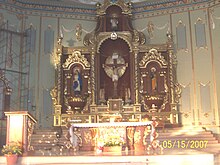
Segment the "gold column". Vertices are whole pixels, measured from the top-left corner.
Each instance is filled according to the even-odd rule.
[[[61,108],[62,110],[61,101],[61,91],[60,93],[61,89],[61,66],[62,68],[61,64],[62,48],[62,39],[64,38],[60,37],[59,37],[57,41],[57,50],[55,59],[57,59],[54,61],[55,65],[55,69],[57,70],[57,74],[55,78],[55,82],[57,82],[56,87],[54,89],[55,94],[56,92],[55,97],[56,101],[54,103],[54,126],[60,126],[61,124]]]
[[[61,66],[62,68],[61,64],[62,48],[62,40],[63,38],[61,37],[59,38],[58,39],[57,52],[56,52],[58,60],[57,69],[57,74],[58,72],[56,79],[57,77],[57,92],[58,90],[57,104],[61,105],[59,104],[62,102],[60,101],[61,95],[60,90],[61,92]]]
[[[174,55],[173,48],[173,38],[172,34],[168,32],[167,35],[167,40],[168,38],[167,45],[168,53],[169,57],[169,61],[170,65],[169,66],[169,72],[168,70],[169,76],[168,74],[170,81],[170,91],[171,96],[170,100],[171,110],[172,114],[171,112],[171,120],[170,118],[171,123],[178,123],[178,122],[177,105],[175,101],[175,94],[176,96],[175,90],[175,86],[176,80],[174,76],[174,65],[176,65],[176,56]]]
[[[95,65],[95,52],[94,51],[90,52],[92,53],[91,60],[91,83],[90,81],[91,85],[91,93],[92,101],[92,105],[95,105],[95,67],[94,69]]]
[[[135,95],[135,99],[134,103],[137,104],[139,104],[139,94],[138,85],[139,87],[138,82],[138,62],[137,58],[138,54],[138,50],[135,50],[134,53],[134,81],[135,79],[134,83]]]

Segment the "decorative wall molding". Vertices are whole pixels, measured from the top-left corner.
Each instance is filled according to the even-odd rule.
[[[94,20],[95,22],[96,16],[96,5],[91,5],[71,3],[71,2],[67,3],[63,3],[63,1],[45,1],[23,0],[7,0],[9,1],[0,0],[0,8],[5,9],[11,12],[16,12],[14,13],[20,14],[38,16],[68,18],[84,20]],[[175,13],[184,12],[195,10],[208,8],[213,7],[220,4],[220,0],[198,0],[194,1],[176,0],[175,1],[171,0],[162,0],[160,1],[140,3],[133,3],[133,19],[138,19],[147,17],[156,16]]]
[[[195,2],[189,1],[185,1],[181,0],[183,1],[176,1],[165,3],[166,2],[159,4],[151,5],[147,5],[147,2],[145,6],[141,6],[134,5],[133,16],[134,14],[133,19],[138,19],[150,17],[155,16],[159,16],[161,15],[178,13],[191,11],[200,9],[204,9],[213,7],[219,4],[220,4],[220,1],[216,0],[214,0],[210,2],[210,0],[198,0]]]
[[[212,29],[215,29],[216,25],[215,27],[215,20],[220,20],[220,16],[216,16],[214,12],[214,9],[211,9],[209,10],[210,14],[210,24],[212,25]]]
[[[21,3],[18,1],[11,3],[10,1],[6,3],[2,3],[1,5],[1,0],[0,1],[0,8],[7,10],[14,13],[19,14],[33,16],[55,17],[62,18],[78,19],[83,20],[94,20],[96,19],[96,15],[95,8],[93,9],[89,9],[79,8],[72,6],[73,7],[68,6],[64,7],[65,6],[55,6],[51,4],[51,5],[35,4]]]

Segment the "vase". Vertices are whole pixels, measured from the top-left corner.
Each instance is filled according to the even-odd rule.
[[[7,165],[15,165],[17,161],[18,157],[18,155],[14,154],[10,155],[5,155],[7,163]]]
[[[104,148],[104,152],[121,152],[122,147],[120,146],[105,146]]]

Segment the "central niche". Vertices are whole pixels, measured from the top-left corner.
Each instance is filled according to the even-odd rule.
[[[104,99],[104,100],[120,98],[124,100],[127,92],[131,90],[130,87],[131,86],[130,81],[130,70],[131,66],[130,59],[130,49],[128,45],[124,40],[119,38],[119,39],[114,40],[108,39],[103,42],[100,48],[100,77],[99,86],[101,93],[99,97],[101,97],[98,99]]]

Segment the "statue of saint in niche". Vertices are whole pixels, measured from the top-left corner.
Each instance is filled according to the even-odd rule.
[[[118,22],[117,18],[111,18],[110,22],[111,24],[111,30],[114,31],[118,30]]]
[[[80,70],[80,68],[76,67],[73,69],[73,87],[74,95],[79,95],[81,93],[82,87],[82,78]]]
[[[156,72],[156,68],[152,67],[151,70],[150,76],[151,80],[151,84],[152,92],[155,92],[157,89],[157,81]]]

